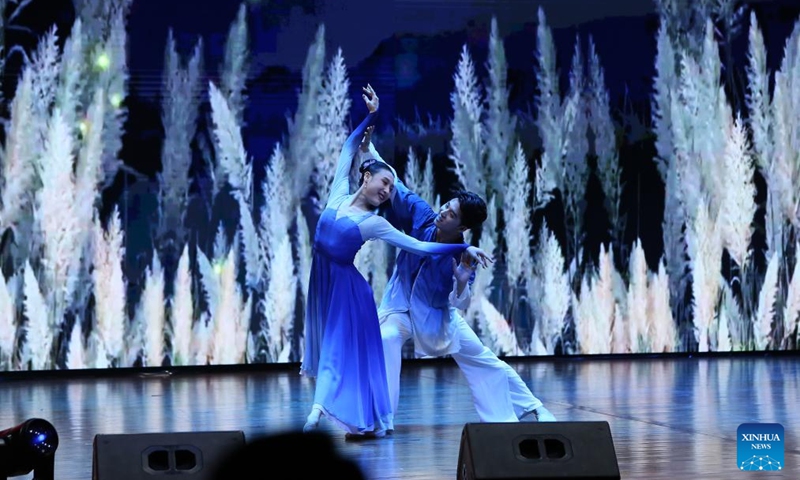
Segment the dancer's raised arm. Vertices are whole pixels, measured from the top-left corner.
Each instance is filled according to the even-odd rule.
[[[327,203],[328,205],[344,196],[350,195],[349,188],[349,174],[352,164],[353,159],[357,152],[362,138],[367,128],[375,122],[379,106],[379,99],[370,85],[363,87],[364,94],[362,96],[368,108],[369,112],[368,116],[354,129],[346,140],[340,153],[330,191]]]
[[[421,256],[429,256],[447,254],[453,255],[463,252],[470,258],[484,266],[492,259],[483,250],[465,243],[446,243],[421,241],[402,232],[395,228],[383,217],[376,215],[368,218],[358,224],[364,240],[380,239],[396,247]]]
[[[381,212],[394,227],[410,235],[414,228],[422,229],[426,228],[436,220],[436,213],[428,203],[417,194],[409,189],[395,173],[394,188],[387,202],[381,206]],[[367,127],[360,148],[360,159],[374,158],[388,164],[379,154],[371,141],[371,135],[374,127]]]

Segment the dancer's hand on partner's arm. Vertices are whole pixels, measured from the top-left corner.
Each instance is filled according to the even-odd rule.
[[[370,125],[372,126],[367,127],[360,146],[361,151],[365,153],[369,152],[369,148],[371,141],[371,135],[374,129],[374,125]]]

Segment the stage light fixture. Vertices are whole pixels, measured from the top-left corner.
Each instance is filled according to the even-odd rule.
[[[9,477],[26,475],[33,471],[33,480],[54,480],[54,457],[59,441],[57,431],[51,423],[41,418],[31,418],[16,426],[0,431],[0,480],[5,480]]]

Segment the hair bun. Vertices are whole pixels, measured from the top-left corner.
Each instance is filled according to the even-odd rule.
[[[377,162],[377,160],[373,158],[372,158],[365,160],[359,168],[359,172],[363,174],[367,171],[367,169]]]

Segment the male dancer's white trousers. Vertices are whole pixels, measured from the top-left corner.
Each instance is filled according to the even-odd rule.
[[[542,406],[542,402],[536,398],[514,369],[500,359],[488,348],[484,345],[463,318],[451,309],[452,320],[456,325],[457,337],[453,340],[459,343],[459,348],[452,356],[465,376],[471,390],[475,407],[482,422],[516,422],[525,414]],[[388,386],[392,409],[397,419],[402,351],[403,344],[413,336],[413,328],[409,312],[389,313],[380,319]]]

